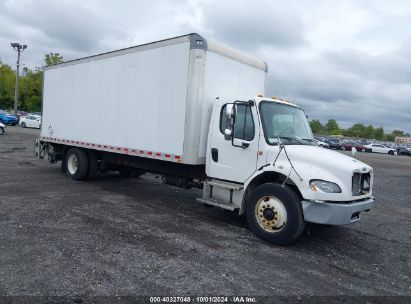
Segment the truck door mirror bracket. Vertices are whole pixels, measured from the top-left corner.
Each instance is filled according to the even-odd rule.
[[[227,128],[227,129],[224,130],[224,139],[227,140],[231,140],[232,138],[232,130]]]

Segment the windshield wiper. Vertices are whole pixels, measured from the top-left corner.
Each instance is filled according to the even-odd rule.
[[[291,142],[292,140],[298,143],[299,144],[303,145],[304,143],[297,138],[296,137],[282,136],[278,136],[278,138],[283,139],[285,139]]]

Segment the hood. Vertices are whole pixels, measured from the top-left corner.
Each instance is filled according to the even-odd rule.
[[[356,200],[366,197],[352,196],[352,180],[354,172],[365,173],[371,172],[372,179],[372,168],[368,165],[354,158],[341,153],[316,146],[304,145],[286,145],[285,149],[289,158],[297,173],[293,171],[283,150],[276,163],[276,170],[286,176],[289,175],[290,179],[297,185],[305,199],[321,200],[328,201],[349,201]],[[326,193],[314,192],[310,189],[309,182],[314,179],[322,180],[335,183],[339,185],[342,191],[341,193]],[[272,147],[269,152],[268,161],[272,162],[278,154],[278,147]]]
[[[7,118],[12,119],[17,119],[14,115],[8,114],[4,116]]]
[[[350,156],[345,155],[339,152],[334,151],[315,146],[303,145],[287,145],[286,149],[289,156],[292,161],[302,162],[305,163],[308,159],[310,164],[317,167],[327,167],[332,166],[332,168],[339,170],[347,170],[352,171],[357,170],[364,171],[368,171],[372,168],[364,163]]]

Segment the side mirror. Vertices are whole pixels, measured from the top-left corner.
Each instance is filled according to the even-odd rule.
[[[228,119],[229,117],[229,119],[233,118],[235,114],[234,113],[234,105],[232,104],[227,104],[226,107],[226,115]]]
[[[224,136],[225,140],[231,140],[232,136],[232,130],[230,129],[225,129],[224,132]]]

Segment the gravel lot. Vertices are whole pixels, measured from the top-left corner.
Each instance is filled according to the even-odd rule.
[[[309,225],[301,238],[289,247],[276,247],[261,241],[248,230],[245,219],[233,213],[216,208],[207,208],[195,201],[200,191],[188,191],[165,185],[154,175],[146,175],[141,178],[123,178],[116,174],[102,175],[95,180],[87,182],[73,182],[61,173],[59,167],[33,157],[33,142],[39,131],[9,126],[6,135],[0,137],[0,295],[77,296],[197,295],[336,296],[348,295],[353,296],[411,296],[410,264],[411,232],[411,157],[359,153],[358,158],[374,167],[376,205],[371,212],[363,214],[361,221],[351,225],[338,227]]]

